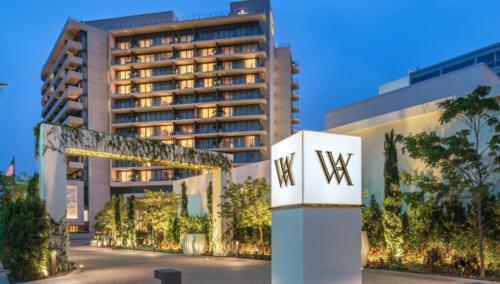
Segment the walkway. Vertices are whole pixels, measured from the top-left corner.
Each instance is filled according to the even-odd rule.
[[[186,256],[178,254],[157,253],[136,251],[100,249],[81,246],[79,247],[71,247],[69,252],[70,260],[82,267],[66,276],[55,279],[27,282],[40,284],[45,283],[63,284],[102,283],[126,283],[157,284],[161,282],[153,277],[155,269],[173,268],[182,271],[183,284],[231,284],[235,283],[242,284],[260,284],[265,283],[270,284],[271,276],[271,261],[265,261],[229,258],[199,257]],[[386,271],[363,270],[363,284],[412,284],[477,283],[487,283],[480,281],[423,275]]]

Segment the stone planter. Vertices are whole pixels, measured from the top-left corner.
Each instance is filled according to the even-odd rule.
[[[184,254],[191,255],[200,255],[204,253],[206,248],[206,235],[204,234],[185,234],[184,236],[182,245]]]
[[[367,233],[366,231],[362,231],[362,236],[361,241],[362,239],[361,252],[361,266],[367,266],[368,257],[370,248]]]

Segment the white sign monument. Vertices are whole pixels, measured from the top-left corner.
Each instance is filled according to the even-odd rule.
[[[302,131],[277,143],[272,146],[272,240],[272,284],[329,283],[361,284],[361,211],[362,199],[361,176],[361,138],[359,137],[308,131]]]

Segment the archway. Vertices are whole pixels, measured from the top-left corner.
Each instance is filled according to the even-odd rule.
[[[134,138],[74,128],[72,127],[47,124],[41,124],[39,129],[38,146],[37,145],[40,171],[40,195],[46,202],[46,209],[53,219],[66,221],[67,199],[67,182],[66,173],[67,169],[66,156],[70,154],[85,156],[107,158],[118,160],[153,164],[193,170],[207,170],[212,173],[213,187],[214,236],[218,243],[213,254],[222,255],[228,254],[226,246],[222,245],[220,237],[225,230],[225,222],[215,213],[220,210],[218,206],[223,201],[219,198],[223,192],[223,186],[229,181],[232,168],[232,155],[200,149],[188,148],[176,145],[165,144],[159,141]]]

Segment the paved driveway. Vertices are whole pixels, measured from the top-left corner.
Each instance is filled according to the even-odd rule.
[[[265,261],[229,258],[205,257],[194,257],[175,254],[120,250],[102,249],[91,248],[87,246],[71,247],[69,253],[70,261],[75,262],[77,266],[82,265],[84,266],[66,276],[52,279],[31,282],[27,283],[79,284],[84,283],[126,283],[157,284],[161,282],[153,277],[154,269],[161,269],[170,268],[182,271],[183,284],[231,284],[236,283],[247,284],[260,284],[265,283],[270,284],[271,276],[271,261]],[[478,281],[469,281],[461,279],[440,277],[394,272],[363,270],[363,284],[415,284],[419,283],[432,284],[440,284],[453,282],[456,283],[482,283]]]

